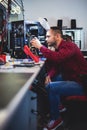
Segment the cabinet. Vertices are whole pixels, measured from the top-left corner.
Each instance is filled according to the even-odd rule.
[[[83,49],[84,47],[84,41],[83,28],[75,28],[77,29],[65,28],[67,29],[62,29],[63,33],[63,35],[67,35],[71,36],[71,37],[73,41],[74,42],[75,42],[80,49]]]
[[[21,73],[5,72],[0,72],[0,81],[3,80],[0,85],[0,130],[36,130],[37,128],[37,117],[36,113],[37,109],[37,97],[36,93],[35,93],[29,89],[29,88],[30,78],[33,77],[34,73],[25,73],[27,72]],[[26,82],[29,82],[27,85],[26,87]],[[3,112],[5,114],[2,114],[2,110]],[[27,68],[22,68],[25,69]],[[6,116],[3,116],[4,115]]]
[[[20,104],[18,108],[14,114],[8,126],[5,130],[36,130],[37,128],[37,116],[35,112],[37,111],[37,97],[36,99],[37,95],[35,93],[29,90],[29,92],[28,90],[25,96]]]

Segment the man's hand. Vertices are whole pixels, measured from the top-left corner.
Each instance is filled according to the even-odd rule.
[[[33,38],[30,42],[34,47],[40,49],[42,45],[39,40],[39,39],[35,37],[36,38]]]
[[[46,86],[50,81],[51,83],[51,79],[49,75],[47,77],[46,75],[45,84]]]

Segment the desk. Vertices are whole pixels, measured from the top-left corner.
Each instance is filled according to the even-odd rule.
[[[31,109],[35,109],[36,111],[36,104],[32,99],[32,103],[31,100],[31,96],[35,97],[37,95],[31,91],[30,88],[32,83],[40,71],[43,65],[43,62],[39,62],[41,63],[32,67],[23,67],[7,68],[9,67],[4,68],[0,68],[0,103],[0,130],[34,130],[32,129],[36,130],[36,126],[35,121],[37,120],[33,117],[34,118],[32,120],[30,116],[31,110]],[[34,115],[33,115],[32,116],[36,116]],[[32,121],[33,120],[33,123]]]

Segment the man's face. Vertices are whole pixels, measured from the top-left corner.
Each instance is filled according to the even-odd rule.
[[[56,45],[56,36],[52,30],[48,30],[46,34],[46,41],[48,45],[48,46],[52,46]]]

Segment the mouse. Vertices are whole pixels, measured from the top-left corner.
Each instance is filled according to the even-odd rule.
[[[0,65],[4,65],[5,63],[5,61],[3,60],[4,59],[0,57]]]

